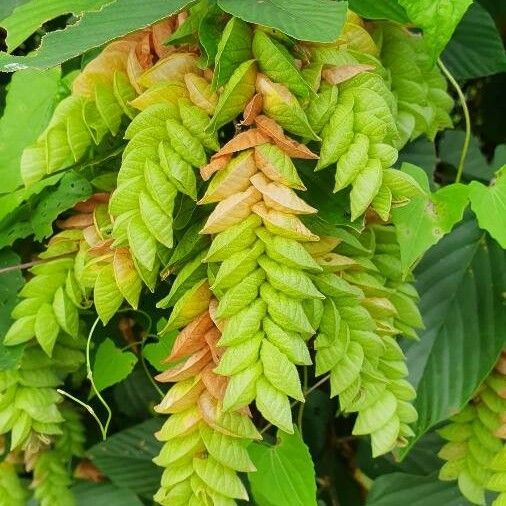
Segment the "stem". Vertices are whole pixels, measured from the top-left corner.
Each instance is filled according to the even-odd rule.
[[[145,360],[144,353],[143,354],[145,341],[144,339],[141,344],[141,346],[140,357],[142,366],[149,380],[153,386],[156,391],[157,391],[161,398],[163,398],[165,394],[164,393],[159,387],[151,375],[148,368]]]
[[[455,183],[459,183],[462,177],[466,157],[468,153],[471,137],[471,124],[469,110],[467,105],[465,96],[460,86],[451,73],[443,63],[441,59],[438,59],[438,64],[445,76],[457,92],[463,112],[465,121],[465,137],[459,162],[457,169],[457,174],[455,179]]]
[[[110,423],[112,419],[112,412],[109,406],[100,393],[96,387],[93,378],[93,374],[91,368],[90,353],[90,349],[91,339],[100,319],[97,317],[92,327],[88,336],[86,347],[86,357],[87,377],[91,384],[93,391],[102,404],[106,410],[108,415],[106,421],[105,426],[100,423],[103,441],[107,438],[107,434]]]
[[[68,398],[85,408],[91,415],[96,421],[99,426],[99,427],[103,437],[104,435],[104,427],[102,423],[91,406],[85,403],[76,397],[61,389],[57,389],[57,392],[64,396]],[[105,439],[105,437],[102,438]]]
[[[306,391],[305,390],[304,394],[306,397],[320,386],[330,379],[330,373],[322,378],[316,383]],[[260,432],[260,434],[264,434],[267,430],[271,428],[273,424],[272,423],[268,423]],[[291,408],[292,408],[300,401],[293,401],[291,404]]]
[[[302,436],[303,432],[303,416],[305,404],[304,402],[301,402],[299,406],[298,417],[298,421],[297,425],[298,425],[301,436]],[[303,392],[307,391],[308,387],[308,375],[307,366],[303,366]]]
[[[34,266],[52,261],[56,259],[64,258],[70,256],[66,254],[66,255],[55,256],[48,259],[43,259],[35,260],[30,262],[19,264],[14,265],[3,268],[0,269],[0,274],[2,274],[18,270],[22,270],[30,268]]]

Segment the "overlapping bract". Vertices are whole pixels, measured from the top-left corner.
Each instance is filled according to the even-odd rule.
[[[397,121],[402,146],[407,142],[424,134],[432,141],[439,130],[452,127],[453,123],[449,115],[454,105],[453,99],[447,92],[447,82],[440,70],[434,65],[426,51],[421,36],[410,32],[402,26],[387,23],[380,23],[378,27],[378,37],[381,41],[381,61],[390,72],[392,92],[396,95],[398,108]]]
[[[235,499],[247,500],[248,494],[236,472],[253,472],[255,468],[249,457],[244,442],[262,438],[250,418],[247,409],[224,411],[222,404],[226,387],[226,379],[213,372],[222,353],[218,344],[220,333],[207,309],[185,327],[180,333],[165,363],[177,362],[157,377],[158,381],[175,383],[155,410],[170,416],[156,436],[164,445],[159,455],[154,459],[155,463],[165,468],[162,478],[161,487],[155,497],[157,503],[168,506],[195,506],[205,504],[236,505]]]
[[[506,446],[504,441],[506,437],[506,355],[503,353],[494,370],[481,386],[473,400],[459,413],[451,418],[449,423],[437,432],[447,441],[438,454],[446,462],[439,472],[439,479],[446,481],[457,480],[460,491],[472,504],[485,505],[485,491],[499,492],[499,496],[492,502],[493,506],[503,506],[506,502]]]
[[[26,506],[29,496],[28,492],[21,482],[21,481],[17,473],[15,465],[9,461],[9,457],[7,459],[0,463],[0,506]]]
[[[161,266],[163,279],[175,273],[169,293],[158,305],[172,310],[162,334],[183,328],[168,358],[172,366],[157,379],[174,384],[156,410],[171,415],[157,436],[165,443],[156,463],[165,469],[156,501],[167,505],[232,505],[248,496],[236,472],[255,471],[244,444],[260,437],[247,410],[252,401],[267,420],[284,431],[293,432],[290,399],[304,401],[297,365],[311,366],[310,347],[314,344],[317,375],[330,374],[331,395],[339,395],[341,410],[358,415],[353,431],[358,435],[371,435],[374,456],[405,444],[417,415],[410,402],[415,394],[408,382],[404,357],[395,337],[401,333],[411,338],[422,325],[414,287],[403,276],[393,227],[366,225],[359,235],[344,228],[334,230],[335,237],[317,237],[303,216],[318,213],[297,194],[306,189],[292,159],[316,159],[316,170],[335,167],[335,191],[350,192],[351,217],[388,221],[392,206],[403,205],[423,191],[412,178],[393,168],[401,145],[423,133],[430,137],[448,124],[451,104],[439,71],[430,69],[416,37],[393,26],[380,24],[383,41],[352,12],[338,40],[331,44],[300,43],[232,17],[226,24],[217,48],[214,69],[204,68],[209,55],[199,54],[195,34],[180,32],[177,46],[162,44],[187,16],[170,19],[109,45],[74,81],[72,95],[60,103],[48,128],[23,157],[23,175],[26,185],[82,160],[96,145],[98,151],[128,124],[116,189],[78,204],[41,258],[49,261],[34,268],[14,314],[16,322],[6,337],[6,344],[28,343],[19,370],[0,372],[0,433],[11,431],[13,448],[28,447],[33,441],[52,440],[32,457],[37,498],[41,504],[72,505],[65,460],[80,453],[79,428],[67,417],[55,388],[67,373],[82,364],[82,352],[69,335],[79,336],[78,309],[94,306],[103,323],[108,323],[125,301],[137,309],[143,282],[154,292]],[[200,216],[207,215],[196,250],[182,242],[177,262],[167,262],[174,244],[174,212],[200,197]],[[496,458],[494,484],[488,488],[498,490],[504,468]],[[197,182],[196,168],[205,181],[213,177],[204,190]],[[395,54],[409,54],[410,61],[397,62]],[[195,28],[195,10],[185,22]],[[195,236],[196,218],[190,229]]]
[[[104,140],[119,135],[124,118],[134,118],[135,112],[130,103],[140,91],[137,81],[139,75],[159,58],[167,55],[170,51],[163,43],[164,38],[168,36],[176,26],[176,18],[170,18],[149,28],[126,36],[107,45],[101,53],[88,64],[72,83],[71,95],[63,99],[56,108],[49,124],[34,145],[24,150],[21,162],[21,173],[25,185],[29,185],[41,179],[46,175],[69,167],[82,160],[95,146],[99,146]]]
[[[389,227],[380,227],[363,234],[370,239],[369,250],[347,231],[340,231],[341,238],[325,238],[313,248],[316,261],[324,268],[325,273],[315,276],[316,287],[326,296],[314,345],[316,352],[316,375],[330,373],[331,395],[339,395],[341,409],[345,412],[357,412],[358,416],[352,432],[357,435],[371,434],[373,456],[377,456],[390,451],[397,446],[404,446],[413,434],[409,425],[417,420],[417,413],[411,403],[415,396],[415,391],[406,379],[407,373],[404,354],[395,339],[395,335],[401,333],[400,325],[399,294],[397,288],[389,288],[389,284],[399,283],[400,271],[395,270],[396,264],[400,269],[400,262],[395,240],[395,230]],[[421,320],[415,305],[409,322],[415,327],[421,327]],[[390,265],[390,270],[385,269],[384,264]]]
[[[197,66],[197,57],[194,52],[174,52],[139,77],[138,82],[147,88],[131,104],[142,111],[127,128],[126,138],[130,140],[123,153],[122,163],[118,176],[118,186],[111,196],[109,209],[114,221],[113,229],[114,247],[128,247],[142,276],[149,285],[153,284],[151,278],[157,275],[165,251],[173,246],[173,213],[177,202],[184,198],[197,199],[195,168],[207,164],[207,151],[218,151],[219,143],[216,135],[205,131],[210,119],[208,113],[215,109],[217,98],[210,85]]]

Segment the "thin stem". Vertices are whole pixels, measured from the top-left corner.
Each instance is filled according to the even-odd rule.
[[[301,435],[302,437],[303,431],[303,416],[305,404],[304,402],[301,402],[299,406],[298,416],[298,420],[297,424]],[[308,375],[307,366],[303,366],[303,390],[304,392],[308,390]]]
[[[97,326],[101,319],[97,317],[92,327],[88,336],[86,348],[86,357],[87,377],[91,384],[93,390],[95,394],[102,404],[106,410],[108,415],[106,421],[105,426],[101,426],[103,440],[107,439],[107,434],[110,423],[112,419],[112,412],[109,406],[100,393],[96,387],[93,378],[93,374],[91,368],[90,353],[90,349],[91,339],[95,330]]]
[[[0,274],[2,274],[18,270],[22,270],[30,268],[34,266],[58,259],[67,257],[70,255],[61,255],[59,256],[52,257],[48,259],[43,259],[35,260],[30,262],[19,264],[14,265],[3,268],[0,269]]]
[[[457,174],[455,179],[455,183],[459,183],[461,180],[465,162],[468,153],[471,137],[471,123],[469,111],[464,94],[460,86],[447,67],[443,63],[441,59],[438,59],[438,64],[444,74],[457,92],[463,112],[465,121],[465,137],[459,162],[457,169]]]
[[[144,355],[144,348],[145,340],[143,340],[141,345],[141,349],[140,353],[141,363],[146,374],[149,380],[155,389],[159,394],[161,398],[163,398],[165,394],[164,393],[159,387],[151,375],[147,366]]]
[[[91,415],[96,421],[99,426],[101,432],[104,440],[105,439],[104,434],[105,430],[102,423],[91,406],[85,403],[76,397],[61,389],[57,389],[57,392],[64,396],[68,398],[85,408]]]
[[[306,397],[320,386],[330,379],[330,373],[319,380],[318,382],[311,386],[308,390],[304,392],[304,396]],[[268,423],[260,432],[260,434],[263,434],[272,427],[273,423]],[[293,401],[291,404],[291,408],[292,408],[300,401]]]

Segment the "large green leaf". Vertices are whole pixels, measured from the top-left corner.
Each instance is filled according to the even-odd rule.
[[[11,323],[10,314],[16,303],[17,293],[24,284],[24,279],[20,270],[13,270],[5,273],[0,273],[0,336],[4,336]],[[0,251],[0,269],[19,264],[21,261],[20,257],[12,251],[6,249]]]
[[[481,151],[478,137],[472,136],[469,146],[469,150],[466,157],[463,173],[467,179],[479,179],[489,181],[493,174],[494,170],[487,162],[486,158]],[[456,168],[458,166],[465,138],[465,132],[461,130],[450,130],[445,132],[439,147],[439,156],[442,161],[451,165]]]
[[[263,443],[253,443],[248,449],[252,460],[258,471],[248,474],[255,502],[263,506],[316,506],[316,496],[315,473],[311,456],[300,434],[297,430],[291,435],[279,430],[277,436],[279,441],[275,446],[270,446]]]
[[[461,21],[442,55],[443,60],[456,79],[471,79],[490,75],[506,71],[506,53],[500,35],[492,18],[488,12],[477,3],[473,3]]]
[[[436,154],[435,143],[426,138],[421,137],[408,144],[399,152],[399,156],[397,164],[400,166],[403,162],[407,162],[422,168],[427,174],[429,178],[429,182],[433,184],[433,177],[437,161]]]
[[[30,0],[2,0],[2,2],[0,2],[0,19],[4,19],[10,15],[12,13],[15,8],[25,3]]]
[[[46,72],[34,71],[28,71],[24,73],[16,73],[9,84],[4,113],[0,120],[0,176],[2,183],[0,187],[0,193],[10,193],[22,183],[20,172],[20,161],[22,152],[25,147],[33,143],[46,126],[50,119],[56,102],[60,78],[60,69],[56,68]]]
[[[404,7],[411,21],[418,27],[423,29],[425,42],[429,53],[435,63],[438,57],[449,41],[456,27],[473,1],[471,0],[398,0],[400,5]]]
[[[170,364],[162,364],[161,361],[167,358],[171,351],[175,340],[178,334],[178,331],[172,331],[159,338],[158,342],[150,343],[144,346],[143,351],[144,356],[153,367],[158,371],[162,371],[168,368]]]
[[[151,419],[145,422],[110,436],[107,440],[96,445],[88,451],[88,456],[92,461],[116,486],[127,489],[146,498],[151,498],[159,486],[162,470],[153,464],[152,460],[160,451],[161,445],[152,435],[161,428],[162,419]]]
[[[111,339],[107,338],[100,345],[97,350],[93,367],[93,377],[96,388],[100,391],[124,380],[132,371],[137,361],[137,357],[133,353],[126,351],[122,351],[116,347],[114,343]]]
[[[142,506],[143,504],[139,498],[132,492],[125,488],[121,488],[109,483],[101,483],[79,482],[71,489],[76,499],[76,506]]]
[[[110,0],[53,0],[49,1],[31,0],[18,6],[12,11],[8,17],[0,21],[0,25],[8,32],[5,41],[10,52],[17,47],[44,23],[63,14],[71,14],[78,15],[86,11],[95,10],[99,8]]]
[[[33,213],[31,220],[31,224],[37,240],[47,237],[51,234],[53,230],[52,226],[55,219],[63,212],[69,209],[79,202],[89,197],[93,191],[91,185],[84,177],[72,171],[65,174],[62,178],[57,188],[44,196],[37,206]]]
[[[401,261],[403,272],[407,273],[415,262],[432,246],[451,230],[455,224],[461,221],[464,211],[468,204],[468,187],[462,184],[454,184],[446,186],[431,194],[426,173],[421,169],[409,164],[403,164],[402,169],[415,178],[427,193],[423,196],[412,199],[408,205],[392,210],[392,220],[397,229],[397,237],[400,247]]]
[[[368,496],[366,506],[405,506],[408,504],[411,506],[424,506],[428,505],[439,506],[468,506],[469,504],[461,494],[455,482],[443,482],[438,480],[437,474],[433,474],[429,476],[423,477],[415,475],[400,473],[392,473],[380,477],[375,480]]]
[[[10,315],[17,301],[17,294],[25,282],[20,270],[15,270],[4,273],[0,273],[0,336],[4,336],[12,322]],[[8,369],[14,369],[19,365],[24,345],[6,347],[0,342],[0,371]],[[0,269],[21,263],[19,256],[10,250],[5,249],[0,252]]]
[[[405,23],[409,22],[405,9],[399,4],[397,0],[349,0],[350,9],[351,9],[358,14],[363,17],[371,19],[387,19],[401,23]]]
[[[191,0],[151,0],[147,2],[140,2],[136,0],[115,0],[105,5],[100,11],[84,13],[79,22],[69,26],[64,30],[51,32],[42,38],[40,48],[29,56],[16,56],[0,53],[0,71],[10,72],[23,69],[32,68],[45,69],[59,64],[113,39],[154,23],[163,18],[179,11],[189,4]]]
[[[477,181],[470,182],[469,194],[472,210],[476,214],[478,222],[481,228],[487,230],[490,234],[502,247],[506,249],[506,165],[498,172],[496,177],[488,187]]]
[[[418,391],[415,404],[420,417],[413,427],[416,437],[412,440],[411,445],[431,427],[455,413],[465,405],[493,367],[499,353],[506,343],[506,313],[504,309],[504,294],[506,290],[506,252],[486,234],[479,229],[473,217],[467,215],[465,220],[428,252],[416,269],[417,287],[421,297],[420,308],[426,328],[421,334],[419,342],[410,342],[405,345],[410,380]]]
[[[346,19],[347,1],[336,2],[329,0],[218,0],[218,5],[225,11],[246,21],[274,28],[297,39],[318,42],[333,42],[339,35]]]

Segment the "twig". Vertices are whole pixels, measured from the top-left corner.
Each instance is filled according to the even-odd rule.
[[[319,380],[318,382],[311,386],[308,390],[304,392],[304,396],[306,397],[320,386],[330,379],[330,373]],[[260,434],[263,434],[272,427],[273,423],[268,423],[260,432]],[[293,401],[290,405],[292,409],[299,401]]]
[[[465,121],[465,137],[459,162],[457,169],[457,174],[455,179],[455,183],[459,183],[462,177],[466,157],[468,153],[471,137],[471,124],[469,110],[467,105],[465,96],[460,86],[449,70],[439,58],[438,60],[438,64],[444,74],[457,92],[463,112]]]
[[[0,269],[0,274],[2,274],[18,270],[22,270],[30,268],[34,266],[52,261],[56,259],[64,258],[70,256],[69,254],[62,255],[53,257],[47,259],[43,259],[35,260],[30,262],[19,264],[14,265],[6,267]]]
[[[106,440],[109,426],[112,419],[112,412],[106,401],[105,401],[96,387],[93,378],[93,374],[91,369],[90,352],[90,347],[91,339],[100,319],[97,317],[89,333],[86,348],[86,359],[87,377],[90,382],[94,392],[108,413],[107,419],[105,425],[101,421],[92,407],[79,399],[61,389],[56,389],[59,393],[67,397],[85,408],[92,416],[96,420],[101,432],[103,440]]]

